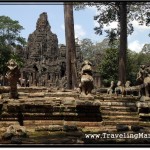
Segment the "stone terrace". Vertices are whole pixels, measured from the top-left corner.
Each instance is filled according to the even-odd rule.
[[[51,136],[56,134],[56,138],[60,132],[65,135],[70,133],[72,138],[77,136],[81,143],[87,143],[87,139],[83,138],[83,134],[88,133],[105,133],[103,132],[112,133],[119,133],[125,132],[134,133],[134,128],[137,129],[141,128],[143,132],[149,132],[148,128],[150,125],[149,120],[142,119],[138,112],[137,102],[139,104],[139,97],[129,97],[131,96],[124,97],[118,96],[117,98],[114,94],[111,98],[109,95],[101,93],[97,94],[93,94],[93,97],[82,97],[75,91],[66,90],[65,92],[50,89],[43,87],[33,87],[25,88],[21,87],[18,88],[19,94],[19,99],[8,99],[8,93],[1,94],[0,107],[0,131],[3,133],[9,125],[15,125],[19,124],[25,126],[30,135],[37,138],[39,136],[39,140],[44,131],[44,136],[48,132],[52,132]],[[100,140],[97,141],[98,143],[105,142],[115,141],[114,140],[108,139],[104,141]],[[43,142],[41,141],[34,141],[33,144]],[[120,139],[116,139],[115,143],[120,141]],[[90,139],[89,143],[94,143]],[[129,141],[122,140],[124,143]],[[59,143],[57,140],[53,143]],[[78,143],[76,138],[75,143]],[[40,135],[36,134],[40,132]]]

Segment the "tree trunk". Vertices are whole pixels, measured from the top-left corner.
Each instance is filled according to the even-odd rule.
[[[67,85],[68,89],[74,88],[77,87],[77,77],[76,60],[76,50],[75,45],[74,28],[73,11],[73,5],[69,4],[64,4],[64,8],[65,24],[65,28],[66,44],[66,69],[67,81]]]
[[[126,8],[127,10],[126,2],[121,2],[120,5],[119,16],[120,14],[120,43],[119,58],[119,79],[122,83],[124,85],[126,81],[126,60],[127,44],[127,12]]]

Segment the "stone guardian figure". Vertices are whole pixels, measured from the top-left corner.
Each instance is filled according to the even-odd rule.
[[[140,83],[139,88],[140,86],[141,96],[140,101],[150,100],[150,65],[141,65],[139,71],[137,75],[137,79],[136,80]]]
[[[82,63],[81,78],[80,82],[81,82],[79,85],[79,87],[81,91],[81,95],[86,96],[91,96],[91,92],[94,87],[93,83],[92,70],[92,63],[90,61],[86,60]]]
[[[10,87],[10,94],[9,98],[16,99],[18,98],[17,85],[18,82],[21,75],[20,72],[19,68],[15,60],[11,59],[10,59],[7,64],[8,70],[6,74],[6,77],[9,83]]]
[[[114,88],[115,84],[114,86],[114,81],[111,81],[111,85],[110,86],[107,90],[107,94],[112,95],[113,91],[114,93]]]

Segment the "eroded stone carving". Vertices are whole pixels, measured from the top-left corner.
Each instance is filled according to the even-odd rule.
[[[137,81],[138,81],[140,85],[141,99],[140,99],[141,101],[150,100],[150,67],[149,65],[145,66],[147,65],[141,65],[138,73],[137,74]]]
[[[117,82],[117,87],[115,89],[115,93],[118,97],[118,94],[123,94],[124,88],[122,85],[122,82],[120,81]]]
[[[94,87],[93,83],[92,70],[92,63],[87,60],[86,60],[82,63],[81,78],[81,82],[79,86],[81,90],[81,94],[84,95],[91,96],[91,92]]]
[[[20,48],[20,51],[18,48],[17,53],[24,60],[25,64],[24,63],[24,68],[21,69],[21,79],[25,79],[25,84],[22,84],[22,86],[26,86],[27,81],[29,80],[29,86],[50,86],[59,87],[58,83],[61,84],[62,80],[62,79],[65,75],[66,71],[66,47],[67,46],[63,45],[58,46],[58,42],[57,35],[55,34],[51,31],[51,27],[48,21],[48,17],[46,12],[42,12],[44,13],[41,13],[37,21],[35,31],[29,35],[28,39],[27,46],[24,50],[23,54]],[[76,54],[77,58],[76,63],[77,61],[77,69],[78,73],[81,68],[80,64],[83,62],[82,53],[81,53],[79,45],[76,45]]]
[[[131,86],[131,82],[130,81],[126,81],[125,86],[125,90],[124,88],[125,92],[125,95],[132,95],[133,93],[132,87]]]
[[[114,81],[111,81],[111,85],[110,86],[107,90],[107,94],[111,94],[110,95],[113,93],[114,89]]]
[[[17,64],[15,60],[11,59],[12,60],[9,60],[7,64],[8,70],[6,74],[6,79],[7,77],[10,87],[10,94],[9,98],[13,98],[14,99],[18,98],[17,85],[17,83],[19,79],[20,75],[20,71]]]
[[[28,42],[27,46],[25,50],[24,61],[25,59],[25,67],[21,70],[22,74],[22,79],[25,79],[26,84],[29,80],[29,84],[27,85],[38,86],[46,86],[50,85],[51,82],[55,81],[57,75],[58,76],[59,76],[60,70],[58,67],[58,58],[59,54],[58,43],[57,35],[53,33],[52,34],[51,27],[48,21],[48,17],[46,12],[42,12],[44,13],[41,13],[37,21],[36,26],[36,30],[32,33],[30,34],[28,38]]]

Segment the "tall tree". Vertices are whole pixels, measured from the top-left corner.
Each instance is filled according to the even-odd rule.
[[[127,57],[126,59],[127,47],[127,9],[126,2],[121,2],[123,3],[120,3],[119,11],[120,17],[119,16],[120,28],[120,43],[119,48],[120,46],[119,53],[119,80],[123,83],[121,84],[125,85],[126,79],[126,63]]]
[[[23,46],[26,44],[24,43],[26,43],[24,38],[20,36],[20,31],[24,29],[23,28],[19,23],[18,21],[14,20],[7,16],[0,16],[0,74],[4,76],[7,70],[7,68],[6,64],[11,57],[13,56],[14,50],[17,47],[15,46],[19,44]]]
[[[94,33],[101,35],[103,32],[104,25],[108,25],[113,22],[115,21],[119,23],[118,26],[118,28],[109,30],[105,30],[105,31],[108,35],[109,38],[112,43],[114,39],[115,41],[117,37],[120,38],[120,43],[119,62],[119,80],[120,80],[124,83],[126,79],[126,63],[127,39],[127,33],[130,34],[134,31],[131,21],[135,20],[139,22],[140,25],[146,24],[144,25],[150,25],[149,17],[150,3],[148,2],[101,2],[95,3],[97,2],[93,2],[89,3],[75,3],[76,5],[76,7],[74,8],[78,9],[85,8],[86,4],[87,5],[91,7],[94,6],[96,7],[99,14],[95,16],[94,15],[94,20],[96,20],[98,22],[99,26],[94,28],[96,32]]]
[[[75,42],[74,29],[74,25],[73,10],[73,6],[74,5],[65,3],[64,6],[64,10],[65,24],[65,28],[66,44],[67,51],[66,54],[66,68],[67,82],[68,80],[67,86],[69,89],[77,87],[77,77],[76,60],[76,53]]]
[[[13,21],[10,17],[6,16],[0,16],[0,44],[3,45],[10,45],[15,46],[13,45],[19,44],[23,45],[25,44],[25,40],[24,38],[20,36],[20,31],[24,29],[19,23],[18,21],[14,20]]]

